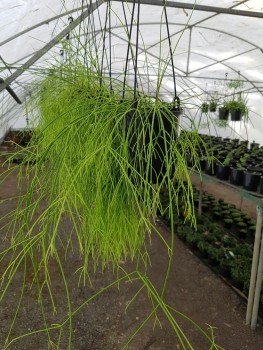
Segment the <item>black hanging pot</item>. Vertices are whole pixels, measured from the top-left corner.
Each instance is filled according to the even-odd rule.
[[[243,188],[249,191],[257,191],[258,186],[259,186],[261,174],[253,172],[245,171],[244,174],[243,184]]]
[[[243,184],[244,170],[233,168],[235,167],[231,167],[230,170],[230,183],[237,186],[241,186]]]
[[[230,173],[230,166],[225,166],[218,164],[217,163],[216,173],[216,177],[221,180],[227,181],[229,177]]]
[[[240,121],[242,117],[241,111],[239,110],[234,109],[230,109],[230,113],[231,121]]]
[[[219,120],[228,120],[229,114],[229,110],[225,108],[221,107],[220,109],[219,107]]]
[[[131,111],[126,116],[126,128],[129,146],[130,163],[132,168],[137,170],[145,181],[155,184],[161,182],[167,173],[166,158],[166,150],[169,148],[171,140],[175,140],[178,135],[174,135],[176,128],[176,124],[178,120],[178,115],[182,113],[181,109],[173,108],[168,114],[166,109],[160,109],[159,114],[155,113],[154,114],[144,115],[136,111],[137,103],[134,101]],[[170,169],[170,176],[173,176],[174,170],[175,170],[173,165]],[[144,127],[144,133],[140,132]],[[174,118],[170,115],[173,114]]]
[[[211,101],[209,105],[209,111],[212,112],[216,112],[217,106],[217,102]]]
[[[209,109],[209,105],[206,103],[202,103],[201,108],[201,112],[204,113],[208,113]]]

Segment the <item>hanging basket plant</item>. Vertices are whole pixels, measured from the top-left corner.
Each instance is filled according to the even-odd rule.
[[[219,120],[222,120],[227,121],[229,117],[229,108],[228,110],[227,105],[223,105],[225,106],[219,108],[218,113],[219,111]]]
[[[205,102],[203,104],[202,102],[201,108],[201,112],[206,114],[207,112],[208,114],[209,108],[209,104]]]
[[[241,90],[243,86],[243,82],[238,79],[239,80],[235,80],[228,83],[228,87],[231,93],[230,98],[229,96],[225,103],[225,107],[229,109],[231,118],[231,121],[240,121],[243,117],[244,121],[248,121],[248,115],[247,98],[242,92]]]
[[[211,100],[209,103],[209,111],[212,112],[216,112],[217,107],[218,103],[216,100]]]
[[[227,102],[226,104],[226,108],[228,108],[230,112],[231,120],[232,121],[240,121],[244,116],[246,120],[248,117],[248,109],[246,103],[243,99],[239,99],[237,100],[232,100]]]
[[[180,328],[164,298],[171,269],[174,252],[174,236],[173,213],[179,209],[192,224],[196,224],[193,200],[193,190],[186,159],[190,153],[193,167],[200,173],[200,157],[204,157],[210,166],[214,158],[196,129],[196,125],[190,120],[193,130],[178,135],[177,121],[182,111],[177,94],[170,36],[165,3],[163,8],[166,20],[170,56],[166,64],[171,61],[174,83],[174,103],[168,104],[160,99],[161,81],[158,81],[156,95],[150,98],[143,90],[138,88],[138,68],[137,64],[139,45],[140,2],[133,1],[130,25],[123,25],[128,44],[124,82],[111,77],[111,37],[109,29],[109,49],[106,76],[104,63],[106,34],[110,21],[111,3],[107,2],[104,28],[101,39],[103,52],[98,53],[98,44],[94,18],[90,20],[85,35],[90,36],[86,38],[81,58],[79,54],[84,44],[79,37],[78,46],[68,51],[68,61],[63,64],[52,65],[52,69],[41,70],[41,79],[36,84],[31,104],[33,110],[38,112],[37,121],[27,148],[17,153],[23,155],[20,170],[21,180],[26,173],[28,189],[11,216],[10,231],[10,246],[1,252],[3,257],[8,256],[7,267],[0,282],[3,292],[0,302],[8,293],[10,285],[22,266],[25,273],[19,301],[9,333],[9,337],[16,319],[26,285],[25,280],[33,272],[32,284],[36,285],[44,329],[29,334],[46,333],[51,346],[50,332],[59,325],[54,344],[57,349],[62,346],[61,340],[65,330],[69,328],[68,345],[70,350],[73,332],[72,319],[87,301],[73,311],[67,278],[64,272],[64,263],[72,248],[78,255],[74,273],[79,273],[79,283],[90,279],[90,271],[103,271],[111,266],[118,278],[102,290],[107,290],[121,280],[130,281],[136,279],[147,292],[154,308],[152,315],[157,314],[158,308],[163,311],[178,336],[179,342],[184,348],[186,343],[192,346]],[[161,292],[157,291],[147,273],[150,258],[147,249],[146,237],[156,234],[167,251],[168,261]],[[65,323],[60,316],[58,321],[49,324],[42,292],[48,291],[54,311],[56,310],[56,296],[50,277],[50,269],[54,270],[55,265],[63,283],[68,308]],[[166,213],[171,224],[171,235],[167,241],[155,224],[157,213]],[[130,51],[131,52],[135,78],[133,88],[125,84]],[[135,261],[133,273],[124,270],[123,261]],[[133,24],[136,28],[135,50],[130,50]],[[163,206],[160,194],[164,188],[170,200]],[[201,331],[206,337],[208,342],[214,346],[214,338]],[[165,70],[159,69],[157,79],[164,76]],[[14,341],[7,338],[6,348]],[[127,341],[127,346],[138,330]],[[133,17],[137,7],[137,18]],[[93,296],[100,295],[101,290]]]

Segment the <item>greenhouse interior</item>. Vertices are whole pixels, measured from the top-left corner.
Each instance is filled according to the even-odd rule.
[[[0,65],[1,122],[0,127],[0,230],[0,348],[4,350],[125,350],[261,350],[263,346],[263,40],[263,0],[107,0],[1,0]]]

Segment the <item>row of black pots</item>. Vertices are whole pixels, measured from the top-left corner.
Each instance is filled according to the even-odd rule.
[[[219,164],[214,164],[212,165],[206,162],[205,167],[205,172],[209,175],[216,175],[217,178],[224,181],[228,181],[230,178],[230,183],[237,186],[243,186],[244,189],[250,191],[257,191],[259,187],[259,193],[263,195],[263,169],[257,169],[256,168],[254,172],[253,169],[247,170],[243,170],[228,166],[224,166]]]
[[[252,169],[246,171],[238,169],[231,167],[230,170],[230,183],[237,186],[243,186],[244,189],[255,192],[259,189],[259,193],[263,195],[263,179],[262,172],[255,172],[254,173]]]

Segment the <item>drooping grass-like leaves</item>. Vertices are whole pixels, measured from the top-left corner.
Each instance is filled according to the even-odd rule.
[[[139,291],[146,289],[154,309],[124,346],[125,349],[151,317],[155,317],[158,308],[163,311],[171,325],[183,349],[193,349],[186,336],[172,315],[176,312],[165,303],[164,296],[171,267],[174,247],[173,211],[179,211],[194,224],[193,193],[190,177],[191,170],[200,171],[199,159],[205,153],[208,159],[212,158],[192,122],[191,128],[192,132],[179,135],[178,120],[174,103],[165,103],[159,99],[158,90],[155,98],[151,98],[142,91],[135,93],[126,85],[124,99],[122,84],[101,74],[101,69],[93,62],[83,65],[72,55],[69,62],[41,72],[43,79],[36,86],[36,92],[32,100],[32,109],[38,112],[32,138],[27,148],[18,150],[14,156],[24,160],[20,166],[20,180],[27,178],[27,192],[22,195],[16,208],[3,228],[10,243],[0,253],[0,261],[7,266],[1,277],[2,292],[0,298],[0,304],[8,295],[9,288],[18,271],[24,268],[24,275],[16,311],[5,345],[6,349],[14,342],[29,335],[46,333],[49,344],[59,350],[63,330],[68,327],[69,331],[67,348],[70,349],[72,340],[72,318],[85,306],[109,288],[126,280],[139,280],[141,284]],[[96,271],[113,266],[117,280],[96,293],[78,307],[73,309],[69,286],[64,269],[64,261],[71,250],[79,251],[79,282],[89,280],[90,265]],[[10,339],[25,290],[26,273],[30,268],[34,272],[31,283],[37,286],[39,303],[44,325],[42,329]],[[157,291],[147,275],[145,267],[149,262],[145,237],[157,234],[167,249],[168,264],[161,291]],[[45,311],[43,291],[47,290],[54,312],[56,308],[56,298],[49,266],[55,262],[64,286],[67,305],[67,317],[55,325],[48,323]],[[171,243],[167,242],[155,226],[156,213],[168,213],[172,226]],[[135,261],[135,271],[126,273],[120,263],[129,259]],[[168,194],[169,202],[164,205],[161,201],[161,193],[164,189]],[[212,337],[205,335],[212,349],[217,349]],[[187,159],[190,155],[193,170],[187,168]],[[53,330],[59,331],[57,338],[53,338]],[[117,276],[121,270],[124,274]]]
[[[103,268],[110,263],[117,266],[120,260],[137,257],[144,243],[145,233],[149,233],[152,225],[150,219],[157,211],[164,212],[160,200],[160,192],[163,187],[169,188],[171,199],[176,207],[183,203],[186,216],[194,221],[191,186],[186,165],[186,153],[191,152],[193,158],[198,160],[197,149],[200,142],[196,133],[192,139],[178,137],[176,118],[169,107],[159,101],[155,102],[144,96],[139,96],[134,107],[134,101],[130,98],[122,100],[119,94],[109,90],[107,85],[101,85],[98,78],[82,67],[72,69],[63,66],[44,80],[39,88],[39,93],[36,97],[40,112],[39,122],[23,162],[30,164],[35,163],[34,167],[28,166],[31,184],[29,193],[23,198],[17,220],[23,221],[15,237],[29,237],[34,236],[33,226],[38,225],[44,236],[46,253],[51,255],[59,238],[60,222],[65,214],[71,220],[74,232],[77,236],[79,253],[84,257],[84,269],[88,267],[88,259],[92,258],[95,267],[100,263]],[[45,197],[48,205],[32,227],[31,212],[36,212]],[[183,198],[178,199],[179,188],[183,188]]]

